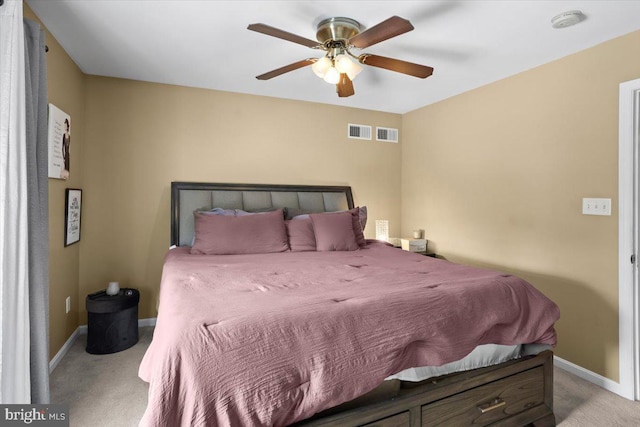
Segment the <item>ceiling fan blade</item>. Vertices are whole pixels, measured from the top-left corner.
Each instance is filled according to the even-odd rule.
[[[349,44],[362,49],[373,45],[388,39],[410,31],[414,29],[413,25],[407,20],[397,16],[394,16],[376,25],[353,37],[349,40]]]
[[[412,63],[396,59],[370,54],[363,54],[358,57],[360,63],[409,75],[420,78],[426,78],[433,74],[433,68],[428,66]]]
[[[272,78],[276,77],[280,75],[312,64],[318,59],[314,58],[310,58],[300,61],[296,62],[260,75],[256,77],[259,80],[268,80]]]
[[[303,45],[311,48],[315,48],[321,46],[318,42],[299,36],[295,34],[291,33],[269,26],[265,24],[258,23],[256,24],[252,24],[247,27],[247,29],[289,41]]]
[[[336,85],[336,89],[339,97],[348,97],[355,94],[354,88],[352,82],[346,73],[341,73],[339,82]]]

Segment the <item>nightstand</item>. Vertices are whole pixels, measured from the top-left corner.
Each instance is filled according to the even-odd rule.
[[[140,295],[138,289],[126,288],[121,288],[117,295],[107,295],[104,290],[86,296],[86,307],[88,314],[88,327],[86,351],[91,354],[109,354],[128,349],[138,342],[138,306]]]

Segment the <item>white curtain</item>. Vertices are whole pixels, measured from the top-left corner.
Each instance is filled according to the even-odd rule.
[[[0,319],[0,404],[30,403],[30,358],[29,315],[27,179],[25,107],[25,72],[23,14],[23,0],[6,0],[0,8]]]

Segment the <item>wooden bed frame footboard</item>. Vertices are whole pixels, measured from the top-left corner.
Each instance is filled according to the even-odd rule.
[[[352,427],[359,426],[373,427],[466,426],[533,426],[538,427],[555,426],[555,417],[553,411],[553,352],[545,351],[540,354],[506,362],[493,366],[429,379],[418,383],[400,382],[391,395],[382,396],[374,394],[320,413],[310,419],[294,424],[298,426]]]

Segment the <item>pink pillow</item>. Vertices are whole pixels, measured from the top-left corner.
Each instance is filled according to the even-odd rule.
[[[357,209],[359,209],[359,217],[362,230],[364,231],[367,221],[367,206],[361,206]]]
[[[312,222],[315,236],[317,251],[351,251],[359,249],[354,231],[353,220],[353,216],[351,212],[342,212],[338,213],[310,214],[310,218]]]
[[[289,244],[292,252],[305,251],[316,251],[316,244],[313,226],[310,218],[301,218],[285,221],[285,222],[289,239]]]
[[[361,214],[362,208],[357,207],[348,211],[352,216],[352,221],[353,229],[355,236],[357,244],[361,247],[366,246],[366,240],[363,233],[363,227],[361,221]],[[366,206],[364,210],[366,216]]]
[[[196,212],[194,216],[195,224],[195,242],[190,251],[191,254],[200,254],[215,255],[283,252],[289,249],[283,211],[279,210],[258,215],[236,216],[206,215]]]

